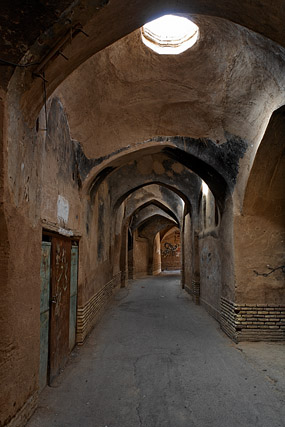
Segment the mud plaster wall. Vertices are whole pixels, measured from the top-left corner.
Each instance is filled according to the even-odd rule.
[[[219,311],[221,291],[221,271],[220,248],[220,243],[217,236],[213,233],[199,239],[200,261],[200,296],[201,302],[205,303],[215,310]]]
[[[42,156],[43,163],[41,193],[42,198],[41,213],[41,219],[47,227],[51,224],[56,224],[60,231],[80,236],[79,281],[78,286],[79,290],[78,299],[79,305],[83,305],[111,279],[113,272],[109,265],[114,264],[115,273],[119,272],[119,260],[112,264],[111,257],[112,249],[116,242],[120,243],[120,229],[115,230],[115,234],[111,238],[110,231],[111,216],[108,184],[104,181],[99,188],[93,204],[84,199],[80,195],[80,177],[78,173],[78,167],[75,153],[76,149],[75,143],[70,138],[68,124],[61,104],[58,99],[52,99],[48,119],[48,129]],[[119,221],[123,210],[118,209]]]
[[[6,142],[5,137],[7,124],[5,118],[5,97],[0,91],[0,279],[1,301],[8,301],[8,306],[5,304],[1,304],[0,309],[0,320],[1,336],[0,345],[1,365],[4,371],[0,370],[0,383],[4,385],[4,387],[8,387],[8,402],[3,399],[4,393],[0,399],[0,407],[6,409],[9,404],[14,403],[11,394],[11,390],[9,386],[9,381],[12,375],[10,357],[13,346],[13,339],[15,335],[15,330],[11,330],[10,321],[13,315],[12,308],[12,297],[8,279],[8,271],[10,252],[9,244],[8,225],[6,222],[7,217],[6,216],[5,207],[3,202],[5,198],[4,193],[4,178],[6,170],[5,164],[7,159],[4,153],[6,150]],[[5,412],[0,419],[0,425],[3,420]]]
[[[29,350],[39,344],[39,276],[41,231],[37,223],[39,217],[40,205],[39,194],[37,188],[41,171],[40,154],[42,139],[34,133],[24,129],[23,133],[15,126],[14,117],[10,115],[10,122],[13,126],[13,130],[9,134],[9,173],[10,183],[5,187],[6,203],[5,209],[7,220],[10,254],[7,264],[9,271],[8,280],[3,283],[10,294],[2,306],[7,311],[2,318],[9,328],[1,327],[1,343],[4,347],[3,354],[5,362],[2,372],[6,377],[0,382],[5,391],[5,401],[1,407],[4,415],[6,406],[11,404],[15,411],[19,408],[26,399],[31,396],[37,385],[37,374],[34,370],[33,365],[38,366],[38,354]],[[24,370],[22,360],[27,360]],[[7,331],[7,341],[4,339]]]
[[[184,258],[184,285],[191,289],[192,288],[193,272],[193,258],[192,260],[193,253],[192,248],[193,242],[191,222],[190,214],[186,214],[184,222],[183,237],[183,251],[182,255]]]
[[[166,234],[161,241],[161,267],[162,271],[165,270],[172,270],[181,269],[181,250],[180,233],[179,229],[175,228],[167,233]]]
[[[74,146],[69,133],[69,128],[63,108],[59,100],[54,98],[51,103],[48,119],[46,136],[41,156],[42,168],[41,186],[40,190],[41,194],[41,219],[47,223],[54,224],[67,230],[70,229],[74,235],[82,229],[82,205],[79,193],[80,184],[77,169]]]
[[[235,244],[237,299],[238,303],[285,304],[285,276],[281,269],[274,272],[267,277],[259,276],[253,270],[264,274],[271,272],[267,266],[274,268],[285,265],[284,255],[285,251],[285,196],[284,192],[285,174],[285,111],[284,107],[273,114],[266,133],[257,153],[248,184],[245,198],[243,215],[235,216]]]
[[[215,199],[210,189],[207,189],[207,194],[203,194],[201,198],[200,211],[200,228],[201,230],[209,228],[213,228],[215,227],[217,222],[218,222],[219,216],[217,212],[216,211],[216,206]]]
[[[158,135],[183,135],[195,138],[206,137],[219,144],[225,142],[227,134],[237,135],[248,142],[248,150],[243,162],[243,172],[240,176],[241,188],[235,193],[239,202],[242,197],[248,171],[272,111],[284,102],[284,51],[266,39],[230,22],[211,17],[198,17],[201,33],[199,41],[193,48],[180,55],[158,55],[146,48],[141,41],[140,31],[135,32],[120,40],[88,60],[66,79],[58,90],[65,106],[72,126],[73,137],[80,141],[88,157],[98,157],[127,146],[132,146]],[[204,75],[210,76],[205,81]]]
[[[148,275],[149,255],[149,243],[148,239],[139,237],[136,229],[133,235],[133,278],[137,278]]]
[[[79,264],[78,297],[78,305],[82,307],[107,283],[117,274],[120,273],[120,255],[122,239],[122,221],[124,213],[124,203],[117,207],[115,212],[111,208],[109,181],[103,180],[93,193],[91,198],[82,197],[79,192],[81,180],[76,156],[78,144],[70,140],[72,149],[62,148],[64,141],[64,134],[57,142],[59,149],[52,148],[56,153],[54,163],[60,163],[60,172],[56,174],[54,170],[47,170],[46,182],[50,183],[46,191],[46,197],[45,206],[52,199],[56,202],[57,190],[68,203],[70,222],[60,224],[71,231],[77,233],[80,237]],[[55,129],[62,129],[62,123],[55,122]],[[56,181],[57,174],[63,179],[60,183]],[[58,220],[50,216],[49,221]],[[60,161],[66,162],[62,166]],[[57,152],[62,150],[62,154]]]
[[[139,228],[140,230],[146,226],[151,234],[155,233],[163,228],[163,222],[171,222],[175,223],[172,216],[167,214],[163,209],[153,204],[151,204],[145,207],[144,207],[135,214],[133,215],[132,228],[134,229]],[[151,218],[159,220],[160,217],[161,223],[160,227],[156,230],[155,224],[159,221],[154,221],[153,226],[151,231],[150,228],[150,224]],[[150,237],[147,235],[139,234],[143,237]],[[146,225],[149,224],[149,227]]]
[[[219,214],[217,216],[215,199],[210,190],[206,188],[201,196],[201,200],[199,213],[200,219],[199,249],[200,257],[200,298],[201,302],[208,306],[212,313],[219,313],[221,290],[222,285],[221,276],[221,270],[222,270],[220,253],[222,241],[221,243],[219,236]]]
[[[127,266],[127,250],[128,246],[127,241],[127,224],[124,223],[125,207],[125,201],[118,208],[115,216],[116,224],[115,231],[115,235],[111,237],[111,247],[113,251],[112,272],[114,276],[120,272],[126,274],[128,269]]]
[[[15,327],[15,335],[7,329],[10,342],[15,346],[11,352],[5,349],[7,359],[21,380],[21,384],[15,383],[8,369],[4,374],[4,380],[11,391],[11,396],[16,397],[15,413],[37,388],[37,379],[38,353],[30,355],[29,348],[39,348],[39,326],[38,322],[39,308],[40,252],[42,224],[47,228],[54,227],[58,231],[71,233],[81,236],[80,245],[79,286],[78,302],[81,307],[111,279],[113,273],[110,267],[113,261],[114,233],[117,229],[113,223],[114,213],[113,208],[118,198],[125,194],[127,188],[131,189],[129,182],[130,173],[135,179],[133,185],[140,185],[146,182],[160,181],[179,189],[192,198],[195,207],[200,179],[186,168],[163,154],[141,157],[138,162],[130,162],[119,177],[127,179],[128,187],[123,188],[118,176],[103,182],[89,200],[81,199],[79,195],[80,182],[75,155],[77,143],[70,139],[68,124],[60,101],[55,99],[48,103],[49,113],[47,127],[47,138],[42,130],[28,129],[22,120],[21,112],[14,108],[10,110],[9,149],[9,187],[7,188],[11,202],[6,209],[9,220],[8,236],[12,246],[9,266],[11,280],[8,284],[13,291],[3,314],[8,323],[12,321]],[[140,264],[135,264],[139,275],[147,274],[149,250],[146,240],[138,242]],[[39,118],[39,129],[45,129],[45,119],[43,111]],[[62,215],[62,211],[58,207],[58,201],[68,208],[68,215]],[[11,103],[17,106],[17,89],[11,94]],[[24,354],[30,363],[23,369],[22,361],[18,360]],[[14,319],[22,312],[21,325]],[[7,408],[15,403],[7,399]],[[13,142],[20,140],[18,145]],[[16,298],[14,293],[17,288]]]
[[[182,199],[175,193],[169,189],[156,184],[152,184],[141,188],[134,192],[127,198],[126,209],[126,218],[127,218],[136,211],[135,210],[142,206],[147,205],[154,202],[165,207],[175,214],[176,218],[180,221],[182,220],[184,203]]]
[[[162,153],[157,153],[152,155],[140,156],[138,160],[131,161],[111,171],[101,183],[93,187],[86,211],[86,229],[88,229],[88,241],[82,240],[82,253],[87,254],[83,265],[83,259],[80,269],[84,271],[84,280],[80,281],[84,284],[82,291],[80,303],[87,301],[98,288],[111,279],[110,274],[110,267],[115,259],[118,266],[118,251],[113,249],[119,247],[119,236],[117,228],[121,220],[115,220],[118,206],[122,206],[124,198],[133,189],[149,182],[162,182],[178,189],[181,185],[183,191],[193,198],[193,202],[195,206],[195,195],[200,185],[200,179],[185,167]],[[147,274],[147,265],[149,257],[149,247],[146,255],[145,242],[139,240],[133,251],[135,275]],[[169,190],[165,191],[163,186],[160,190],[161,198],[171,204]],[[137,252],[138,247],[145,255],[141,256],[142,261],[138,263]],[[178,197],[179,205],[184,205]],[[181,208],[176,210],[180,216]],[[115,254],[113,259],[109,252]],[[114,271],[118,271],[116,265]]]
[[[6,280],[2,282],[5,287],[2,298],[6,295],[5,302],[1,307],[1,353],[2,357],[1,374],[1,385],[5,398],[1,405],[1,423],[6,423],[28,400],[34,404],[38,378],[40,325],[39,319],[40,299],[40,266],[41,256],[42,220],[47,227],[79,228],[80,209],[76,209],[78,202],[77,183],[72,178],[71,170],[73,166],[72,157],[72,142],[69,136],[68,126],[60,104],[56,101],[49,105],[50,114],[46,133],[42,131],[46,126],[44,114],[40,114],[37,128],[29,129],[22,120],[21,112],[17,110],[19,89],[16,84],[11,90],[8,99],[7,122],[7,140],[9,156],[6,160],[4,196],[5,194],[5,213],[9,242],[4,251],[10,256],[6,259],[8,272]],[[60,193],[64,200],[69,202],[69,217],[59,218],[58,199]],[[1,232],[1,242],[4,236]]]
[[[190,201],[195,209],[198,203],[196,202],[198,189],[200,189],[200,178],[190,170],[179,162],[170,158],[169,155],[162,152],[156,152],[152,154],[146,154],[142,153],[136,153],[137,159],[129,161],[124,164],[122,159],[122,165],[110,173],[106,179],[110,189],[110,196],[112,207],[116,207],[118,201],[122,200],[131,192],[140,187],[150,184],[156,183],[165,186],[171,187],[172,191],[180,192]],[[163,198],[169,198],[167,191],[164,195],[162,190]]]
[[[153,250],[153,267],[152,265],[153,274],[156,275],[160,273],[161,271],[161,252],[160,237],[160,233],[158,232],[155,237],[154,239]]]
[[[82,305],[108,282],[112,279],[112,264],[110,247],[115,243],[114,235],[111,244],[110,227],[111,216],[108,185],[104,184],[99,188],[94,205],[90,205],[86,199],[82,200],[79,191],[81,184],[76,161],[76,144],[70,139],[68,123],[62,105],[58,99],[49,100],[48,111],[47,132],[44,111],[40,114],[38,124],[33,129],[29,129],[22,120],[21,112],[17,110],[17,86],[10,93],[7,127],[9,158],[5,158],[7,167],[4,184],[5,210],[0,214],[1,242],[1,263],[6,260],[5,266],[1,266],[1,283],[6,285],[1,294],[5,301],[0,310],[1,332],[1,387],[6,392],[1,394],[1,414],[0,423],[5,423],[28,401],[35,403],[38,379],[40,324],[39,320],[40,298],[40,272],[42,229],[48,229],[67,235],[80,237],[80,250],[78,294],[78,304]],[[118,272],[118,261],[114,271]],[[31,348],[38,349],[31,352]]]
[[[35,391],[37,379],[38,354],[29,350],[39,346],[39,282],[42,203],[41,195],[43,166],[42,155],[44,144],[44,133],[26,127],[17,108],[20,103],[21,75],[12,88],[10,84],[7,113],[9,117],[8,134],[4,144],[4,168],[1,159],[0,186],[6,204],[0,208],[1,246],[4,253],[0,271],[1,282],[5,287],[2,298],[6,303],[1,305],[0,319],[1,323],[1,340],[0,347],[4,362],[1,366],[1,385],[5,392],[5,402],[0,402],[1,410],[1,423],[7,421]],[[242,29],[243,36],[238,39],[234,32],[229,31],[225,37],[214,32],[209,21],[207,34],[217,48],[210,48],[211,55],[205,55],[203,61],[200,49],[193,52],[207,67],[193,67],[194,74],[189,78],[201,76],[201,82],[204,88],[206,70],[219,70],[224,75],[221,65],[228,64],[227,73],[227,83],[224,88],[221,78],[221,90],[218,90],[217,80],[211,79],[206,93],[189,85],[189,97],[181,103],[181,92],[183,96],[186,89],[178,84],[178,105],[173,116],[173,101],[157,109],[157,102],[153,103],[160,121],[154,115],[152,109],[143,108],[146,118],[142,120],[140,109],[136,109],[135,120],[130,113],[134,105],[129,104],[125,116],[130,118],[130,122],[120,129],[120,145],[126,144],[126,134],[133,144],[133,135],[138,136],[138,123],[149,123],[148,135],[165,133],[178,134],[180,130],[193,135],[193,125],[198,124],[195,132],[196,136],[208,134],[215,139],[224,134],[224,128],[238,134],[241,128],[245,137],[249,136],[254,145],[253,151],[266,124],[269,114],[282,100],[282,54],[278,48],[261,37]],[[129,70],[133,69],[116,52],[106,59],[107,68],[103,59],[103,75],[106,82],[110,81],[104,73],[105,68],[115,69],[115,73],[120,77],[119,63]],[[42,81],[37,80],[40,96],[30,97],[30,107],[42,103]],[[117,134],[112,127],[112,137],[106,147],[106,154],[117,148]],[[74,97],[77,109],[71,106],[70,110],[82,125],[89,129],[78,115],[78,109],[85,105]],[[101,144],[94,145],[91,137],[89,151],[98,150],[98,155],[102,155],[101,148],[107,139],[102,137]],[[102,123],[106,123],[106,116],[99,117],[94,114],[95,119],[94,124],[96,129],[103,129]],[[124,100],[130,98],[122,95],[122,91],[111,88],[110,92],[113,105],[117,105],[120,111],[121,105],[114,102],[113,96],[115,92]],[[68,227],[74,227],[79,219],[71,207]],[[65,199],[71,196],[70,203],[78,203],[72,197],[74,188],[71,182],[70,191],[64,187]],[[54,216],[57,224],[57,209],[52,213],[51,207],[45,206],[46,215],[51,221]],[[78,224],[81,228],[83,249],[87,248],[89,240],[83,237],[87,227]],[[218,107],[207,123],[202,121],[213,105]],[[241,254],[248,241],[240,242],[236,241],[236,252]],[[218,94],[224,94],[220,103],[210,95],[212,86]],[[196,105],[195,99],[206,100],[206,110],[200,103],[198,109],[193,112],[192,107]],[[245,227],[240,218],[236,218],[236,232]],[[149,56],[149,62],[155,71],[156,67],[155,61],[164,60]],[[221,48],[220,38],[228,40],[229,50]],[[238,278],[247,277],[242,272],[242,257],[236,259],[241,266]],[[60,75],[60,66],[65,61],[62,57],[53,79]],[[45,128],[44,115],[40,114],[39,128]],[[172,74],[183,68],[172,62]],[[248,292],[248,280],[237,280]],[[130,57],[129,61],[138,66],[139,71],[143,61],[136,61]],[[161,86],[159,77],[157,86],[168,96],[169,92],[166,88]],[[115,120],[115,124],[120,122],[107,105],[106,109]],[[125,78],[124,89],[128,89],[133,84]],[[135,72],[133,86],[137,88],[137,77],[141,73]],[[82,250],[79,261],[84,265],[85,259]],[[218,54],[225,51],[227,57],[224,61]],[[89,88],[94,86],[87,80],[80,77],[81,82],[86,81]],[[189,123],[189,131],[184,127],[190,117],[194,117]],[[241,171],[251,162],[247,157]],[[155,101],[160,97],[151,88]],[[233,99],[237,100],[232,109],[228,109]],[[86,215],[93,210],[84,205]],[[129,56],[130,51],[128,46],[122,50]],[[270,223],[266,221],[266,227],[262,225],[259,229],[267,229]],[[222,28],[219,21],[215,25],[216,30]],[[3,169],[5,174],[5,181],[2,187],[2,177]],[[75,88],[75,84],[68,87],[69,93]],[[142,85],[140,94],[144,95],[145,85]],[[94,249],[98,249],[96,238],[94,238]],[[255,91],[253,82],[257,83],[259,90]],[[210,46],[205,37],[203,46]],[[194,62],[193,57],[189,57],[191,67]],[[170,128],[168,120],[170,116],[173,120]],[[259,107],[265,106],[266,111],[259,111]],[[137,123],[130,132],[130,124]],[[167,65],[160,68],[164,74]],[[182,74],[188,74],[189,69],[185,69]],[[6,128],[5,119],[1,131]],[[248,82],[248,86],[244,86],[241,82]],[[181,114],[182,110],[185,114],[185,121]],[[86,284],[81,276],[82,285]],[[105,130],[110,130],[109,126],[105,126]],[[92,72],[97,77],[100,73]],[[178,82],[185,81],[179,77]],[[94,85],[95,93],[98,88]],[[101,78],[98,85],[102,85]],[[240,53],[246,53],[246,57]],[[265,73],[263,67],[265,61]]]
[[[80,22],[90,37],[87,44],[84,34],[80,34],[73,40],[72,49],[68,42],[64,52],[69,58],[68,62],[58,54],[45,67],[49,80],[47,89],[49,96],[57,85],[65,79],[67,75],[94,53],[122,37],[160,14],[172,12],[196,14],[216,15],[243,25],[284,45],[284,35],[282,7],[282,0],[278,0],[268,7],[268,0],[263,0],[254,4],[249,0],[244,0],[241,6],[234,1],[223,0],[218,3],[213,0],[201,0],[189,3],[185,0],[178,3],[174,0],[150,2],[146,5],[142,0],[129,2],[127,15],[123,5],[116,2],[104,7],[106,2],[86,0],[88,1],[70,2],[42,3],[27,7],[24,3],[12,8],[5,4],[2,10],[2,22],[3,41],[1,48],[4,58],[10,58],[15,64],[25,55],[24,59],[33,59],[40,62],[48,51],[54,47],[65,32],[76,22]],[[41,81],[37,80],[36,88],[32,87],[27,103],[28,114],[33,114],[38,108],[41,103]],[[1,67],[1,81],[4,87],[12,72],[11,67]],[[64,11],[59,19],[60,11],[70,4],[70,8]],[[114,23],[107,31],[107,27],[110,22]],[[31,82],[28,77],[28,87]],[[29,25],[32,20],[33,28]],[[61,8],[62,3],[66,6]],[[116,18],[120,16],[120,21]]]
[[[120,248],[121,238],[120,233],[115,234],[111,234],[111,229],[110,224],[115,223],[115,220],[110,204],[110,193],[108,183],[104,180],[97,190],[95,194],[88,204],[88,209],[85,215],[85,226],[88,230],[87,234],[87,238],[82,249],[83,258],[81,265],[82,274],[84,274],[81,305],[84,305],[95,293],[99,291],[101,287],[112,279],[113,269],[113,255],[116,242],[118,248]],[[115,271],[118,272],[119,258],[115,258]],[[115,224],[113,229],[115,229]]]
[[[33,400],[37,384],[37,372],[34,368],[39,366],[39,353],[35,351],[31,352],[31,348],[39,348],[39,290],[41,243],[41,229],[38,223],[40,207],[38,201],[37,185],[41,169],[39,160],[42,141],[33,130],[26,129],[20,121],[17,109],[11,109],[11,103],[17,103],[17,95],[16,90],[12,99],[7,100],[6,116],[1,129],[5,129],[4,152],[4,167],[1,171],[4,175],[3,185],[1,195],[5,201],[1,217],[1,246],[3,250],[1,261],[1,295],[0,322],[1,336],[0,345],[1,363],[0,380],[2,393],[0,399],[0,424],[4,425],[23,405],[29,399]],[[3,262],[5,262],[4,277],[2,275]]]
[[[252,99],[267,97],[269,92],[276,92],[276,97],[280,99],[279,89],[269,73],[268,65],[280,82],[284,81],[277,55],[273,55],[274,48],[268,45],[269,41],[235,24],[211,17],[199,17],[201,36],[197,44],[181,55],[157,55],[142,44],[139,30],[118,41],[103,51],[93,56],[68,77],[58,90],[62,98],[72,124],[73,136],[82,143],[89,157],[98,157],[123,146],[157,135],[185,135],[224,140],[224,130],[251,140],[255,138],[257,129],[251,121],[263,124],[259,128],[264,128],[264,109],[269,107],[265,99],[258,108],[250,106]],[[108,145],[98,145],[93,143],[94,139],[99,142],[108,140]],[[108,121],[108,126],[98,126],[103,120]],[[204,75],[212,76],[205,82]],[[220,118],[221,110],[223,114],[223,124]],[[258,75],[259,79],[253,79],[253,75]],[[104,71],[104,79],[100,78]]]

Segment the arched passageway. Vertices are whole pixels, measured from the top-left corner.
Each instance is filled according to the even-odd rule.
[[[119,1],[80,1],[73,3],[61,0],[53,4],[43,1],[31,8],[22,2],[1,10],[0,24],[2,37],[0,80],[0,276],[3,296],[0,309],[0,327],[3,338],[0,342],[2,391],[0,424],[22,425],[36,407],[39,391],[51,378],[48,366],[58,357],[57,373],[63,368],[74,343],[82,344],[103,314],[112,298],[134,277],[159,275],[162,267],[162,239],[173,226],[179,228],[181,255],[181,286],[197,304],[201,303],[233,340],[284,340],[284,220],[284,200],[279,191],[283,181],[284,112],[285,92],[284,10],[279,0],[272,5],[267,0],[253,1],[185,1],[129,2],[128,9]],[[142,40],[141,25],[167,12],[181,14],[199,25],[199,37],[193,47],[179,55],[159,55],[149,50]],[[54,327],[58,322],[65,337],[52,343],[47,338],[61,336]]]

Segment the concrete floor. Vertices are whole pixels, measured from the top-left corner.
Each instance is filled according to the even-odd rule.
[[[202,308],[193,304],[189,296],[180,288],[178,275],[168,274],[160,277],[150,277],[134,281],[128,289],[121,289],[99,324],[90,335],[84,346],[73,351],[69,364],[53,388],[47,387],[40,396],[39,407],[29,423],[29,427],[165,427],[241,427],[285,427],[285,366],[284,345],[276,343],[248,343],[235,345],[220,331],[219,326]]]

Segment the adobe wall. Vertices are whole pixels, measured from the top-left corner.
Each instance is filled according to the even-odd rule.
[[[130,159],[127,167],[113,180],[103,180],[89,197],[80,189],[92,168],[125,150],[143,148],[143,144],[171,147],[173,156],[180,156],[196,172],[216,186],[213,191],[224,193],[227,186],[234,195],[234,237],[236,269],[234,269],[233,225],[231,200],[225,200],[219,231],[219,246],[215,236],[206,232],[200,237],[201,294],[203,300],[216,308],[218,295],[210,286],[210,278],[222,289],[223,315],[228,326],[236,314],[235,297],[239,303],[265,302],[268,297],[274,311],[283,299],[280,271],[266,277],[257,276],[253,271],[263,272],[266,265],[279,266],[283,249],[279,211],[279,198],[269,196],[270,204],[263,200],[252,210],[240,212],[248,175],[259,143],[272,111],[284,102],[284,51],[274,43],[237,25],[206,16],[200,20],[204,27],[200,43],[186,54],[172,59],[151,55],[139,41],[140,33],[136,32],[92,58],[72,74],[58,90],[63,106],[56,100],[47,102],[48,122],[43,108],[37,121],[34,113],[43,102],[43,82],[32,77],[27,70],[16,70],[10,85],[7,101],[1,93],[0,118],[0,179],[1,201],[0,208],[1,256],[0,277],[3,303],[0,310],[2,363],[1,368],[1,384],[5,391],[0,423],[5,424],[18,412],[20,416],[12,422],[22,424],[36,404],[39,357],[39,341],[40,275],[41,240],[43,228],[80,238],[78,314],[78,341],[82,342],[121,280],[119,262],[113,246],[121,240],[114,221],[114,204],[135,186],[160,181],[189,196],[195,211],[196,201],[191,194],[200,182],[199,178],[190,179],[191,172],[164,152],[164,157],[154,152],[135,162]],[[146,241],[134,239],[134,260],[140,259],[139,265],[134,264],[136,275],[147,273],[148,249]],[[187,233],[190,223],[185,225],[185,284],[194,280],[187,258],[193,248],[193,232]],[[269,180],[268,195],[284,181],[277,164]],[[133,181],[128,190],[114,185],[117,179],[131,177]],[[61,78],[59,66],[51,77],[50,91]],[[34,81],[30,96],[24,93],[26,80]],[[30,123],[25,122],[20,105],[25,106]],[[159,135],[171,135],[167,141]],[[3,102],[7,104],[3,118]],[[115,259],[114,272],[110,267]],[[264,158],[271,159],[271,151]],[[184,140],[174,135],[185,135]],[[205,74],[211,77],[205,83]],[[268,169],[265,163],[262,173]],[[235,334],[238,327],[234,322]]]
[[[234,227],[235,233],[236,281],[238,285],[237,294],[237,303],[260,304],[278,304],[285,305],[285,294],[284,290],[285,282],[284,271],[280,268],[273,272],[269,267],[274,268],[285,266],[285,222],[284,218],[285,204],[284,186],[285,180],[285,157],[284,153],[285,123],[285,111],[283,107],[273,114],[266,132],[258,150],[248,183],[242,215],[235,216]]]
[[[220,303],[220,299],[222,291],[221,280],[221,271],[220,244],[218,234],[214,231],[204,231],[199,240],[200,254],[200,301],[215,318],[219,319]]]
[[[179,229],[175,228],[175,229],[171,230],[165,235],[161,241],[161,267],[162,271],[167,270],[181,270],[181,249],[180,234]]]
[[[200,277],[200,301],[213,316],[217,319],[219,319],[220,307],[220,299],[222,292],[222,279],[221,275],[222,269],[226,271],[226,265],[221,266],[221,248],[223,243],[220,238],[219,229],[220,216],[216,201],[209,188],[205,194],[202,192],[199,215],[200,228],[199,239],[199,251],[200,255],[199,259]]]
[[[233,225],[235,265],[235,298],[222,296],[221,301],[221,324],[226,333],[236,341],[247,340],[284,340],[285,299],[284,256],[284,214],[285,202],[283,189],[285,180],[284,171],[284,138],[285,132],[284,107],[274,112],[257,153],[247,185],[242,211],[235,214]]]
[[[58,92],[66,108],[71,125],[73,138],[81,142],[87,156],[92,157],[103,156],[127,145],[134,145],[149,138],[162,135],[186,135],[196,138],[207,138],[222,143],[226,141],[226,133],[237,135],[255,145],[259,143],[271,113],[284,97],[279,89],[284,82],[283,66],[278,46],[268,40],[233,23],[212,17],[198,16],[198,22],[201,34],[199,40],[192,48],[180,55],[158,55],[148,49],[141,41],[140,30],[135,31],[92,57],[71,74],[59,88]],[[254,147],[249,146],[250,153],[254,155]],[[88,115],[85,111],[92,111],[92,116]],[[205,81],[205,74],[211,77]],[[95,138],[98,144],[91,143]],[[104,79],[97,77],[104,74]],[[108,122],[107,126],[99,125]]]
[[[1,340],[0,344],[1,354],[1,364],[0,379],[2,392],[0,405],[1,409],[0,424],[4,425],[27,403],[27,416],[35,407],[37,396],[37,373],[34,366],[39,366],[39,353],[30,350],[39,346],[39,282],[41,247],[40,243],[41,239],[40,229],[35,221],[31,221],[31,217],[38,208],[29,208],[29,199],[36,195],[36,190],[29,192],[29,185],[35,185],[36,175],[38,170],[31,159],[30,163],[37,171],[28,169],[24,174],[19,157],[24,157],[38,153],[38,146],[31,148],[32,142],[27,143],[28,138],[24,131],[19,138],[16,127],[15,133],[9,134],[8,112],[6,109],[4,119],[1,113],[1,170],[0,174],[1,196],[0,210],[1,246],[1,263],[0,267],[1,299],[0,318]],[[9,143],[11,137],[15,144],[12,148]],[[15,172],[11,167],[12,160],[15,165]],[[8,159],[8,148],[11,155]]]
[[[153,275],[156,275],[160,273],[161,271],[161,248],[160,237],[160,233],[158,232],[155,237],[154,241],[153,250]]]
[[[125,217],[128,218],[135,213],[135,211],[143,206],[146,206],[150,204],[154,204],[159,207],[166,209],[166,214],[171,212],[173,216],[177,221],[182,222],[183,215],[183,211],[184,203],[180,196],[169,189],[160,185],[154,184],[142,187],[130,194],[126,200],[126,208]]]
[[[149,243],[148,239],[140,237],[139,236],[137,230],[134,232],[133,243],[133,277],[134,279],[148,275],[149,255]]]
[[[184,221],[183,234],[183,250],[182,255],[184,259],[184,286],[187,291],[192,290],[193,272],[193,231],[191,225],[191,220],[189,212],[185,217]]]
[[[0,270],[2,301],[0,312],[1,334],[1,384],[6,393],[1,393],[1,412],[0,425],[5,424],[11,420],[11,426],[23,425],[34,409],[37,401],[38,384],[40,325],[40,274],[42,229],[48,230],[79,239],[78,318],[77,341],[82,342],[90,329],[94,325],[115,289],[120,283],[120,273],[118,259],[114,264],[114,272],[110,267],[112,260],[111,240],[109,225],[112,218],[108,202],[108,188],[104,185],[100,187],[93,207],[88,206],[88,201],[80,196],[81,178],[78,171],[77,152],[77,145],[70,137],[68,123],[62,105],[58,99],[49,100],[47,107],[47,124],[43,109],[34,128],[29,129],[22,120],[21,112],[17,110],[18,100],[18,89],[14,87],[8,99],[7,121],[1,129],[5,129],[7,123],[7,141],[9,153],[1,146],[2,165],[1,170],[1,196],[5,202],[0,204],[1,258]],[[116,233],[120,240],[120,230]],[[104,206],[102,212],[102,199]],[[95,236],[99,236],[96,242]]]

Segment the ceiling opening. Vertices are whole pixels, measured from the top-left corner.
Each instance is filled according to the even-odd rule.
[[[199,27],[187,18],[175,15],[165,15],[146,24],[142,28],[142,40],[145,45],[154,51],[159,54],[179,54],[187,50],[195,44],[199,35]]]

